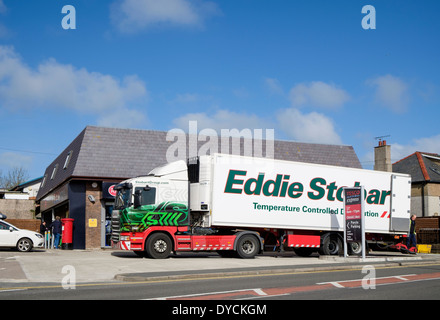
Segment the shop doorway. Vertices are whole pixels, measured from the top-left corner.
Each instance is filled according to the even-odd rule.
[[[104,248],[110,248],[111,246],[111,216],[113,211],[114,203],[115,202],[104,202],[102,207],[101,214],[101,247]]]

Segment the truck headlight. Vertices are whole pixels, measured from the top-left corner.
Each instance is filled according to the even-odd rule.
[[[130,236],[120,236],[120,241],[130,241]]]

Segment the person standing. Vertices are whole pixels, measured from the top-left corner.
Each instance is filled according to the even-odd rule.
[[[62,231],[62,223],[59,216],[56,216],[55,222],[54,220],[51,225],[53,234],[54,236],[54,248],[57,249],[58,249],[59,244]]]
[[[45,232],[49,231],[49,228],[47,226],[45,221],[43,219],[42,222],[40,226],[40,233],[43,235],[45,235]]]
[[[407,248],[409,249],[412,247],[417,247],[416,234],[416,228],[415,230],[416,224],[416,215],[413,214],[410,219],[410,227],[409,234],[407,240]]]

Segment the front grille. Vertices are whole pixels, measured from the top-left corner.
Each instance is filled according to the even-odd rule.
[[[112,229],[111,238],[113,242],[114,243],[118,243],[120,239],[120,217],[119,210],[113,210],[111,220],[111,231]]]

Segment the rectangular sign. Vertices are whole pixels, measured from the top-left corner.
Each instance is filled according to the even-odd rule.
[[[345,224],[345,232],[346,242],[362,242],[362,224],[363,220],[362,218],[363,214],[362,209],[362,192],[361,188],[344,188]]]

